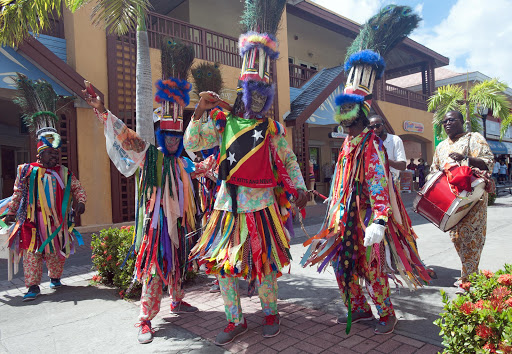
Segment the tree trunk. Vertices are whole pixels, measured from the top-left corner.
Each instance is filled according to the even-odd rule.
[[[137,30],[136,34],[137,46],[136,79],[136,130],[140,137],[146,141],[154,145],[155,141],[153,119],[153,112],[152,81],[150,59],[148,35],[144,27],[144,30]]]

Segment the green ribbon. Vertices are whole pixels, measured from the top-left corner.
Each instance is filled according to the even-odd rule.
[[[4,223],[2,219],[0,219],[0,228],[7,228],[8,227],[7,224]]]
[[[64,219],[66,216],[66,212],[68,207],[68,203],[70,199],[71,183],[71,174],[69,174],[68,177],[67,184],[64,193],[62,208],[62,217],[63,221],[62,222],[54,232],[46,239],[38,250],[39,253],[43,253],[42,252],[46,246],[47,245],[51,242],[60,231],[61,230],[65,220]]]
[[[32,205],[33,205],[34,201],[34,190],[35,180],[37,176],[38,167],[34,166],[32,169],[30,176],[29,195],[30,196],[29,200],[29,204]]]
[[[352,315],[351,300],[349,291],[347,291],[346,294],[346,296],[348,300],[348,313],[347,317],[346,334],[348,335],[351,329],[352,323]]]

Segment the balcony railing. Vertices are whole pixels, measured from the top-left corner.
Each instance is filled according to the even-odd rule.
[[[379,81],[375,84],[374,97],[378,100],[405,106],[417,109],[427,111],[427,101],[428,95],[418,93],[396,86]]]
[[[317,73],[317,70],[312,69],[308,68],[298,65],[289,63],[289,67],[290,87],[299,88],[313,76]]]
[[[150,13],[148,23],[147,29],[150,47],[159,49],[162,40],[168,37],[182,41],[190,44],[194,47],[196,58],[218,63],[229,66],[241,68],[242,63],[242,59],[239,54],[238,49],[238,38],[233,37],[222,34],[175,19],[155,13]]]

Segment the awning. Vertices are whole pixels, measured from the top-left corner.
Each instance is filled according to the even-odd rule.
[[[508,142],[503,142],[503,143],[506,147],[508,151],[508,154],[512,155],[512,143]]]
[[[504,143],[497,141],[491,140],[487,140],[492,152],[495,154],[499,155],[503,154],[507,154],[509,153],[506,145],[504,145]]]
[[[51,84],[57,94],[65,96],[69,96],[73,94],[57,83],[28,60],[13,49],[9,47],[0,47],[0,88],[15,89],[15,84],[11,77],[15,76],[17,71],[25,75],[30,79],[34,80],[43,79]]]

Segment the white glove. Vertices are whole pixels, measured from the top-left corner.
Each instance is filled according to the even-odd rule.
[[[384,237],[386,226],[374,223],[371,224],[371,225],[366,228],[366,231],[364,239],[364,247],[368,247],[376,243],[380,243]]]

